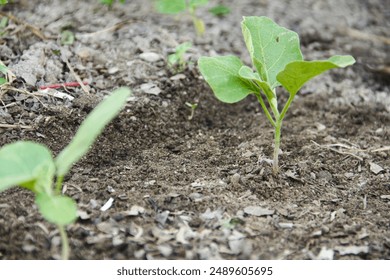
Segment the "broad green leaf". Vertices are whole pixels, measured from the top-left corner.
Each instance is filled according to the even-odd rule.
[[[55,161],[58,176],[64,176],[69,171],[70,167],[84,155],[85,155],[95,140],[105,127],[119,112],[131,93],[129,89],[125,88],[121,88],[116,90],[108,97],[104,100],[88,115],[79,128],[75,136],[71,142],[57,157]]]
[[[177,14],[181,12],[185,11],[186,7],[186,0],[157,0],[155,4],[156,9],[159,13],[170,14]]]
[[[70,224],[76,220],[77,216],[77,208],[76,204],[74,200],[66,196],[57,196],[49,195],[45,193],[40,193],[36,195],[36,203],[38,206],[40,212],[45,219],[50,222],[59,225],[65,225]]]
[[[222,101],[228,103],[232,103],[237,102],[243,99],[248,95],[256,91],[256,87],[249,81],[240,76],[239,71],[243,65],[239,58],[232,56],[219,56],[217,57],[201,57],[198,61],[200,71],[203,76],[212,89],[217,98]]]
[[[14,143],[5,145],[0,150],[0,192],[12,186],[21,186],[38,193],[44,189],[50,189],[55,170],[54,161],[50,151],[44,146],[40,144],[26,141],[21,141]]]
[[[279,85],[279,83],[276,78],[277,74],[284,69],[287,64],[293,61],[298,61],[303,59],[300,49],[298,34],[276,24],[270,19],[266,17],[244,17],[242,24],[242,30],[245,42],[251,56],[253,62],[262,80],[268,82],[272,90]]]
[[[286,65],[285,69],[277,75],[277,79],[281,84],[290,94],[295,95],[300,88],[308,81],[314,77],[328,70],[335,68],[343,68],[347,66],[351,65],[355,63],[355,59],[349,55],[344,56],[333,56],[327,60],[321,61],[298,61],[292,62]]]
[[[0,76],[0,85],[4,84],[8,81],[4,78],[1,78]]]

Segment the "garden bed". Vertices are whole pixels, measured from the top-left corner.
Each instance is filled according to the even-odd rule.
[[[197,11],[206,24],[205,36],[197,37],[190,18],[158,14],[150,1],[134,0],[124,5],[116,3],[111,10],[95,1],[41,1],[37,3],[20,0],[2,8],[2,13],[10,13],[17,18],[10,21],[7,34],[0,38],[0,58],[16,76],[11,88],[0,93],[0,145],[22,140],[31,140],[45,144],[57,154],[69,143],[80,124],[101,99],[117,87],[128,86],[134,93],[118,117],[110,123],[86,156],[73,167],[64,181],[65,193],[76,200],[79,210],[79,219],[68,227],[72,259],[390,259],[390,139],[389,44],[389,6],[385,0],[362,4],[357,1],[220,1],[231,8],[231,13],[223,17],[215,17],[202,8]],[[351,54],[358,60],[354,66],[329,72],[311,82],[300,91],[287,114],[282,131],[280,174],[274,177],[269,160],[272,156],[273,131],[255,97],[251,96],[239,103],[229,105],[217,101],[197,69],[196,61],[201,55],[234,54],[250,65],[240,26],[242,16],[256,16],[267,15],[279,24],[300,33],[305,59],[323,59],[335,54]],[[0,259],[57,259],[61,253],[58,230],[42,218],[34,204],[34,195],[22,189],[13,188],[0,194]],[[73,96],[74,100],[62,99],[38,90],[42,86],[76,81],[69,65],[87,85],[88,94],[80,87],[57,90]],[[187,41],[193,42],[185,58],[190,62],[183,72],[177,73],[167,66],[167,57],[177,45]],[[77,39],[71,46],[61,46],[59,35],[64,28],[71,30]],[[198,103],[193,118],[189,120],[191,110],[185,103]],[[114,203],[106,212],[100,209],[111,197]],[[69,63],[56,54],[57,49],[64,54]]]

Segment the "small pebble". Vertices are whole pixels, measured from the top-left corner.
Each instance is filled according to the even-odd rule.
[[[159,54],[152,52],[145,52],[141,54],[140,55],[139,57],[143,60],[149,62],[156,62],[160,60],[161,58]]]
[[[145,83],[140,86],[140,88],[143,92],[148,94],[159,95],[161,93],[161,89],[156,85],[152,83]]]

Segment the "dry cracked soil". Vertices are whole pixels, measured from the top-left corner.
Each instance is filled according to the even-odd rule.
[[[15,75],[12,85],[0,87],[0,146],[20,140],[31,140],[47,145],[55,156],[69,143],[80,124],[101,99],[117,87],[128,86],[133,92],[124,109],[106,128],[86,156],[73,167],[64,181],[64,192],[77,201],[79,218],[67,227],[72,259],[390,259],[390,55],[390,5],[388,0],[353,1],[276,0],[210,1],[209,6],[198,8],[198,15],[206,24],[205,36],[196,36],[190,17],[157,14],[151,1],[132,0],[123,5],[116,2],[110,10],[97,1],[17,0],[1,8],[1,18],[8,17],[9,21],[0,38],[0,59]],[[281,174],[273,176],[269,160],[272,155],[273,131],[255,98],[250,96],[238,104],[225,104],[218,101],[200,75],[195,61],[202,55],[234,54],[250,65],[240,28],[241,16],[264,16],[300,34],[303,53],[306,59],[323,59],[335,54],[352,54],[358,62],[352,67],[330,71],[307,84],[298,94],[286,116],[282,130]],[[0,194],[0,259],[59,259],[60,241],[58,230],[41,217],[34,203],[34,194],[20,188],[12,188]],[[185,57],[188,64],[181,73],[167,66],[167,57],[179,43],[193,42]],[[75,81],[77,77],[88,84],[85,89],[72,87],[43,91],[42,86]],[[218,2],[230,7],[231,13],[219,18],[206,11]],[[71,30],[76,37],[72,45],[61,45],[62,30]],[[198,103],[193,118],[189,119],[192,110],[185,103]],[[100,209],[109,200],[114,202],[105,212]],[[284,92],[280,92],[282,103],[287,100]],[[68,97],[62,98],[57,93],[65,93]]]

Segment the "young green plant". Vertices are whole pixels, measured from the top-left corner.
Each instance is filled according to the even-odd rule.
[[[55,159],[54,159],[50,150],[44,145],[28,141],[20,141],[3,146],[0,150],[0,192],[14,186],[18,186],[23,187],[35,193],[35,201],[42,216],[49,222],[55,224],[58,228],[60,233],[62,244],[62,259],[69,259],[69,244],[65,228],[65,226],[74,222],[77,217],[77,207],[75,201],[69,197],[62,194],[62,184],[64,177],[68,172],[73,164],[86,154],[92,144],[105,127],[120,111],[130,94],[130,90],[126,88],[120,88],[114,92],[97,106],[87,117],[83,122],[69,145],[65,147]]]
[[[101,3],[108,6],[108,7],[112,7],[112,6],[115,1],[116,0],[100,0],[100,4]],[[124,4],[126,0],[120,0],[118,1],[122,4]]]
[[[6,83],[7,81],[7,79],[5,77],[7,73],[8,71],[8,69],[5,65],[4,66],[0,60],[0,72],[2,75],[0,75],[0,86]],[[3,77],[1,76],[5,76]]]
[[[201,57],[198,62],[200,71],[204,78],[220,101],[228,103],[234,103],[243,99],[250,94],[254,94],[274,129],[273,173],[277,175],[279,168],[278,161],[282,122],[297,92],[307,81],[329,69],[346,67],[355,63],[355,59],[349,55],[342,56],[336,55],[326,60],[304,61],[301,53],[298,34],[278,25],[266,17],[244,17],[241,24],[243,36],[255,70],[243,64],[238,57],[234,56]],[[282,85],[290,95],[283,107],[279,111],[278,97],[276,89]],[[267,107],[264,98],[268,103]]]
[[[186,102],[185,105],[190,108],[191,112],[189,116],[188,115],[188,120],[192,120],[194,116],[195,112],[196,108],[197,110],[198,104],[199,103],[194,103]]]
[[[0,21],[0,37],[4,36],[5,34],[6,36],[6,30],[8,23],[8,18],[6,17],[2,17]]]
[[[200,18],[196,16],[196,11],[198,7],[204,5],[208,4],[209,0],[157,0],[155,4],[156,9],[159,13],[176,15],[184,12],[188,12],[191,17],[194,26],[196,30],[197,35],[200,36],[205,32],[205,26],[204,22]]]
[[[221,17],[227,15],[231,12],[230,8],[224,5],[218,5],[213,7],[208,10],[213,15]]]
[[[176,47],[175,49],[175,53],[169,55],[168,58],[168,66],[176,72],[181,72],[185,69],[186,65],[185,54],[187,50],[191,48],[192,44],[189,42],[184,42]]]

